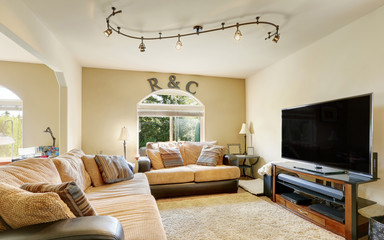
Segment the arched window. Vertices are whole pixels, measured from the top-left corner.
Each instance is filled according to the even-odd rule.
[[[204,119],[205,109],[203,104],[191,94],[182,90],[170,89],[165,89],[163,90],[155,91],[140,101],[137,106],[138,117],[139,147],[145,147],[147,142],[174,141],[204,141]]]
[[[18,148],[22,148],[22,118],[23,114],[22,107],[22,100],[18,96],[8,89],[4,87],[0,86],[0,162],[9,162],[14,156],[18,156]],[[12,138],[14,139],[14,143],[13,143]]]

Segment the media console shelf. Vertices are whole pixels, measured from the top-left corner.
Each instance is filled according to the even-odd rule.
[[[368,219],[358,214],[358,208],[364,207],[373,202],[358,198],[358,185],[365,183],[372,182],[378,180],[358,175],[350,174],[334,174],[326,175],[305,170],[307,165],[303,163],[293,162],[285,162],[283,163],[274,163],[272,175],[273,177],[273,201],[299,216],[315,224],[344,237],[349,240],[355,240],[362,236],[366,235],[368,228]],[[318,201],[322,203],[325,202],[330,205],[340,206],[337,212],[344,211],[344,221],[326,213],[322,214],[313,210],[308,205],[298,205],[284,198],[281,194],[294,191],[308,197],[313,198],[313,202]],[[323,204],[316,204],[321,207],[328,208]],[[279,173],[283,175],[278,177]]]

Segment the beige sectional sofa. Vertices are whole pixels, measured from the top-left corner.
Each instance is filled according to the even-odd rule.
[[[213,141],[211,142],[171,142],[147,143],[147,156],[139,158],[139,172],[144,172],[148,179],[151,189],[152,194],[155,198],[172,197],[200,194],[223,193],[230,193],[237,192],[238,186],[238,179],[240,176],[240,169],[238,168],[237,159],[231,159],[226,155],[224,151],[217,162],[217,165],[213,166],[199,165],[198,160],[204,146],[214,146],[217,142]],[[161,160],[157,152],[160,147],[169,148],[179,148],[180,153],[183,160],[183,166],[167,168],[161,165]]]
[[[19,187],[25,183],[51,183],[58,184],[68,181],[75,181],[83,191],[98,215],[105,215],[116,217],[121,223],[124,229],[125,239],[155,239],[157,240],[166,239],[165,233],[155,199],[151,194],[147,177],[144,173],[136,173],[133,179],[109,184],[104,184],[96,187],[92,186],[92,180],[83,163],[82,158],[84,154],[81,150],[73,150],[54,159],[30,159],[22,160],[0,167],[0,182]],[[0,239],[46,239],[42,235],[45,233],[50,234],[48,239],[54,239],[58,238],[62,231],[66,231],[66,235],[74,233],[77,228],[88,224],[92,225],[92,221],[85,219],[88,217],[78,217],[74,224],[67,223],[63,220],[66,224],[60,227],[56,225],[55,227],[45,226],[43,231],[29,228],[23,231],[24,228],[13,230],[8,230],[0,232]],[[86,238],[66,236],[60,239],[91,239],[94,237]],[[0,213],[6,210],[6,206],[0,206]],[[0,223],[0,231],[6,228]],[[110,219],[106,219],[104,224],[107,224]],[[103,223],[99,224],[100,227],[104,227]],[[100,218],[104,221],[102,217],[96,216]],[[50,232],[53,227],[53,233]]]

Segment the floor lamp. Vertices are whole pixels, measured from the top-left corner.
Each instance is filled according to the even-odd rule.
[[[120,136],[118,140],[123,141],[124,151],[124,157],[126,160],[126,142],[128,139],[128,132],[125,126],[121,129],[121,133]]]
[[[6,120],[3,124],[0,133],[0,145],[7,145],[12,144],[11,160],[13,159],[14,145],[15,141],[13,137],[13,121],[11,120]],[[11,124],[11,136],[8,136],[5,132],[5,127],[8,122],[12,123]]]
[[[243,123],[240,131],[239,134],[244,134],[244,142],[245,140],[244,149],[245,147],[243,155],[247,155],[247,153],[246,148],[247,150],[246,141],[246,123]]]

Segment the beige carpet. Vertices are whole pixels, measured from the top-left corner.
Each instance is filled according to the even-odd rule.
[[[321,239],[325,240],[344,239],[336,235],[306,221],[273,203],[268,202],[247,192],[234,194],[224,194],[204,196],[198,196],[170,199],[162,199],[157,201],[160,212],[168,239],[169,240],[260,240],[317,240]]]

